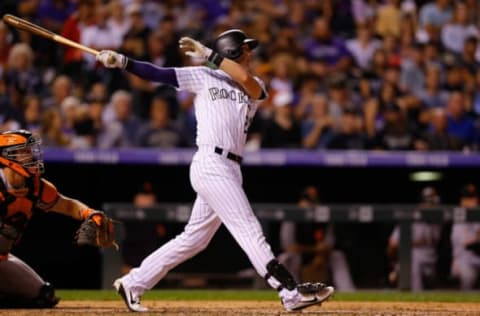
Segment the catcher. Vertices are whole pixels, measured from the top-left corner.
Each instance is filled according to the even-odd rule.
[[[77,200],[65,196],[58,192],[54,185],[41,177],[44,167],[40,140],[27,130],[15,130],[0,133],[0,308],[52,308],[59,302],[59,298],[55,296],[54,288],[50,283],[46,282],[30,267],[24,262],[10,253],[12,248],[20,239],[31,217],[37,212],[44,212],[53,211],[66,215],[83,222],[80,226],[75,237],[76,241],[79,245],[91,245],[103,247],[116,246],[114,236],[113,221],[102,212],[94,210]]]

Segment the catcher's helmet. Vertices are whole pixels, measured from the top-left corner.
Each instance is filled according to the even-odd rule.
[[[243,50],[242,46],[246,43],[251,50],[257,47],[259,43],[257,39],[247,38],[246,34],[240,29],[231,29],[220,34],[215,40],[213,47],[216,52],[225,57],[234,60],[240,58],[243,54]]]
[[[40,174],[44,172],[43,155],[41,145],[41,140],[30,132],[26,130],[14,130],[10,131],[7,131],[0,134],[0,156],[10,161],[20,165],[31,174]]]

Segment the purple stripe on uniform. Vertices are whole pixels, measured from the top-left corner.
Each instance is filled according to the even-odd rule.
[[[157,66],[151,63],[138,61],[133,59],[128,59],[128,62],[126,68],[127,71],[149,81],[158,82],[170,85],[178,88],[179,86],[174,68],[166,68]]]

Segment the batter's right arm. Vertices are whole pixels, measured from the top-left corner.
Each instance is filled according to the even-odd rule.
[[[255,100],[264,99],[265,93],[259,82],[240,64],[230,59],[224,57],[197,41],[189,37],[182,37],[179,42],[180,48],[184,50],[186,55],[193,57],[205,59],[225,72],[244,88],[245,92],[253,99]]]

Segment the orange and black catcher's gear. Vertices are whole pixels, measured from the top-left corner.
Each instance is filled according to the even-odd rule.
[[[33,175],[39,175],[44,172],[43,153],[41,147],[41,140],[30,132],[26,130],[15,130],[13,131],[7,131],[0,134],[0,166],[8,167],[25,177],[29,177]]]

